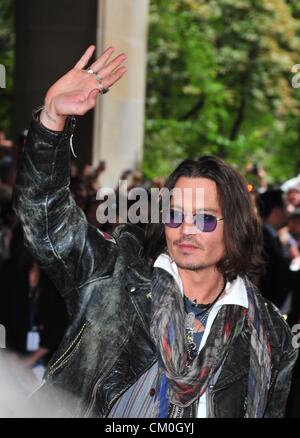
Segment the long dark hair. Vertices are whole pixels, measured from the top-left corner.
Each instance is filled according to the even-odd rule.
[[[175,186],[180,177],[196,178],[201,177],[215,181],[224,220],[224,235],[225,255],[219,262],[217,267],[230,282],[238,276],[244,277],[246,275],[255,283],[263,265],[261,254],[262,248],[262,228],[252,200],[247,188],[246,182],[238,172],[222,160],[212,156],[204,156],[197,160],[186,159],[182,162],[167,179],[165,186],[170,192]],[[151,264],[161,253],[166,252],[167,247],[163,223],[149,223],[146,228],[145,255]]]

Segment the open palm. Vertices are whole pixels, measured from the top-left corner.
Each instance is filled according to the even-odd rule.
[[[126,59],[126,54],[120,54],[111,61],[109,61],[114,49],[111,47],[104,51],[103,53],[87,70],[85,69],[96,47],[91,45],[72,69],[51,86],[46,95],[45,100],[45,107],[52,116],[53,120],[56,118],[64,118],[70,115],[83,115],[90,110],[95,107],[98,94],[103,90],[108,89],[114,85],[125,73],[127,69],[121,65]]]

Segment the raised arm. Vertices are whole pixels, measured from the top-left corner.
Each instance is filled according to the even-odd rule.
[[[95,106],[98,94],[108,89],[124,75],[126,68],[120,66],[127,57],[122,54],[109,62],[114,49],[109,47],[87,70],[84,69],[92,55],[95,46],[90,46],[72,70],[55,83],[47,92],[43,110],[35,112],[26,143],[23,149],[21,161],[14,189],[14,208],[23,225],[26,244],[41,267],[45,270],[65,298],[70,312],[74,310],[76,297],[80,296],[81,286],[94,278],[107,274],[113,267],[116,254],[116,245],[110,240],[104,238],[101,232],[87,223],[84,213],[76,205],[69,191],[70,140],[75,126],[75,116],[83,115]]]

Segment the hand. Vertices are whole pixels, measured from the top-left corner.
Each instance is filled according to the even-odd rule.
[[[51,86],[46,95],[44,102],[45,106],[40,116],[40,120],[43,125],[50,129],[58,131],[63,130],[67,116],[76,115],[83,115],[96,106],[96,98],[101,91],[99,82],[97,79],[96,74],[100,75],[102,79],[101,86],[107,89],[120,80],[127,70],[125,66],[119,67],[127,58],[125,54],[121,54],[116,57],[110,62],[108,62],[115,49],[112,47],[108,48],[88,69],[92,69],[95,74],[91,74],[85,69],[96,47],[92,45],[86,51],[80,59],[72,69]]]
[[[19,365],[20,365],[25,368],[29,368],[33,366],[35,364],[36,360],[36,359],[34,355],[35,354],[31,354],[31,355],[21,358],[20,357],[18,361]]]
[[[102,172],[106,170],[106,161],[104,160],[100,160],[98,165],[97,170],[100,172]]]

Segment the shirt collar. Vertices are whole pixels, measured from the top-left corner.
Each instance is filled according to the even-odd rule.
[[[239,305],[243,307],[248,308],[248,298],[246,288],[243,280],[241,277],[237,277],[233,282],[227,282],[225,293],[217,302],[214,306],[221,306],[225,304]],[[177,283],[183,296],[183,287],[179,272],[176,263],[166,254],[162,253],[155,261],[153,266],[161,268],[165,270],[171,274]]]

